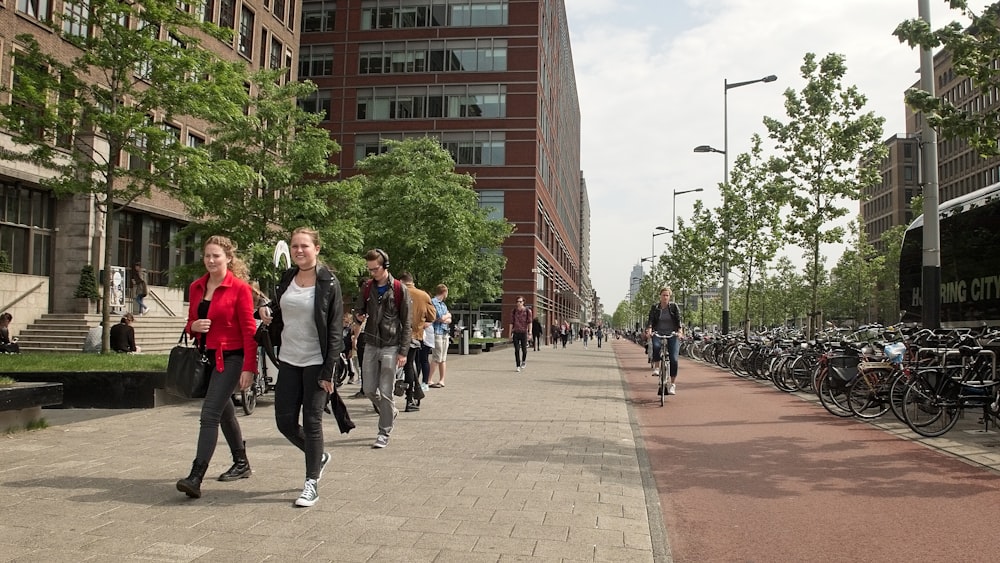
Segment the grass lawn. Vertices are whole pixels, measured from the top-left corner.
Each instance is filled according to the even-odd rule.
[[[165,371],[168,358],[168,354],[123,354],[113,353],[105,355],[101,354],[67,353],[24,353],[12,355],[6,354],[0,355],[0,373],[31,372],[74,372],[89,371],[122,372]]]

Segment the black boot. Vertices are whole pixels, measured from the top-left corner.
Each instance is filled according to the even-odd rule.
[[[201,498],[201,491],[200,487],[209,464],[196,459],[193,463],[191,471],[187,478],[179,480],[176,484],[176,488],[180,491],[185,493],[190,498]]]
[[[253,474],[246,456],[245,443],[244,441],[244,449],[237,450],[232,453],[234,463],[229,470],[222,474],[217,480],[227,482],[250,477]]]

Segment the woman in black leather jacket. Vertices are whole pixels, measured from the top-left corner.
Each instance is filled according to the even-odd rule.
[[[343,309],[341,288],[336,276],[325,266],[317,262],[320,245],[317,231],[299,227],[292,234],[290,245],[293,267],[284,272],[276,290],[276,300],[259,311],[261,319],[271,327],[272,341],[279,348],[278,357],[280,364],[275,391],[275,418],[278,429],[290,442],[305,453],[306,477],[302,494],[293,504],[300,507],[312,506],[318,500],[318,482],[330,457],[323,449],[322,412],[330,393],[334,393],[333,373],[343,347],[342,319]]]

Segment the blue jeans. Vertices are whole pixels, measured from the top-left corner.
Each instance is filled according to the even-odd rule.
[[[241,431],[231,397],[238,386],[244,358],[242,352],[224,354],[224,368],[222,372],[216,371],[214,363],[215,353],[206,354],[211,359],[209,383],[202,406],[200,418],[200,429],[197,448],[196,459],[206,463],[211,462],[217,443],[220,426],[231,451],[244,450],[244,444]]]
[[[324,446],[322,419],[324,406],[328,399],[328,395],[319,385],[319,375],[322,365],[299,367],[283,363],[279,369],[274,398],[274,411],[277,428],[291,443],[304,452],[306,467],[306,479],[318,479]],[[298,424],[300,410],[302,414],[302,425]]]
[[[673,379],[677,378],[678,370],[679,337],[673,336],[667,340],[667,349],[670,372],[670,377]],[[661,339],[652,336],[652,358],[653,362],[657,362],[661,361]]]

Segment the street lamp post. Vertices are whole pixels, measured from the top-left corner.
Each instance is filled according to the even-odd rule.
[[[651,256],[654,257],[656,256],[655,249],[655,237],[661,235],[669,233],[673,234],[673,228],[669,229],[665,227],[661,226],[657,226],[652,234],[651,241]]]
[[[722,332],[728,335],[730,322],[729,287],[729,221],[727,201],[727,196],[729,180],[728,155],[728,90],[752,84],[772,82],[778,78],[774,75],[769,75],[759,79],[730,83],[724,78],[724,146],[722,150],[715,149],[707,145],[701,145],[695,148],[693,152],[709,152],[722,153],[724,160],[723,222],[724,220],[723,231],[724,241],[722,267],[723,284],[722,289]]]
[[[703,191],[703,188],[697,188],[693,189],[679,191],[675,189],[673,190],[672,211],[672,225],[670,230],[672,234],[671,239],[671,247],[673,247],[673,242],[675,233],[676,215],[676,196],[684,194]]]

